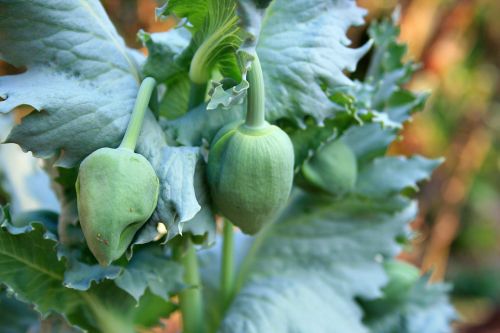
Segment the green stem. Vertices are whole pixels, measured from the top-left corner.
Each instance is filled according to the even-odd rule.
[[[125,148],[134,151],[136,146],[137,140],[140,134],[145,113],[147,109],[148,104],[154,88],[157,82],[151,77],[146,77],[142,82],[138,93],[133,111],[125,134],[121,144],[120,143],[120,148]]]
[[[181,253],[177,255],[178,259],[184,267],[184,281],[187,286],[179,295],[180,309],[183,320],[183,333],[204,333],[203,311],[200,276],[198,269],[198,264],[195,247],[187,236],[185,253]]]
[[[232,299],[233,295],[235,278],[234,263],[234,235],[233,226],[229,220],[224,220],[223,235],[223,251],[221,277],[222,308],[223,313],[228,307]]]
[[[266,123],[265,118],[265,90],[262,70],[258,56],[255,53],[255,58],[251,67],[248,73],[248,79],[249,85],[247,103],[247,111],[245,125],[249,127],[262,127]]]
[[[95,316],[97,324],[101,331],[102,332],[109,332],[132,333],[137,333],[133,326],[133,324],[126,321],[121,318],[116,314],[110,311],[95,297],[86,293],[82,293],[82,296]]]
[[[190,110],[199,105],[205,102],[206,93],[207,87],[207,82],[202,83],[198,83],[191,81],[190,87],[190,91],[188,103],[188,110]]]

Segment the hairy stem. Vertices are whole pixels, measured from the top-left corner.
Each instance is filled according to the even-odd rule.
[[[232,224],[228,220],[224,220],[223,235],[223,253],[221,271],[221,278],[222,310],[223,313],[228,307],[232,299],[234,290],[235,275],[234,266],[234,233]]]
[[[266,123],[265,118],[265,93],[264,80],[262,70],[258,56],[255,53],[255,58],[252,64],[252,66],[248,74],[248,79],[249,85],[247,103],[247,111],[245,125],[249,127],[262,127]]]
[[[137,140],[140,134],[145,113],[151,97],[154,88],[157,82],[151,77],[147,77],[142,81],[136,100],[135,104],[127,129],[124,137],[120,146],[120,148],[125,148],[134,151],[137,143]]]
[[[204,333],[203,308],[201,290],[201,285],[196,252],[191,240],[187,237],[186,244],[185,242],[186,248],[184,253],[180,253],[178,252],[176,256],[183,266],[184,268],[184,281],[187,286],[179,295],[180,309],[183,320],[183,333]]]

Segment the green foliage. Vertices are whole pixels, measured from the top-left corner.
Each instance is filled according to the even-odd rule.
[[[26,302],[35,304],[35,308],[43,317],[55,312],[62,314],[73,324],[91,332],[132,332],[133,325],[151,321],[142,317],[143,305],[147,305],[149,298],[158,298],[148,293],[137,305],[133,298],[119,288],[111,281],[102,282],[84,291],[78,291],[66,282],[65,272],[66,268],[64,261],[59,260],[55,247],[57,243],[55,235],[47,231],[41,223],[35,223],[20,227],[13,226],[9,220],[3,215],[0,231],[0,279],[9,289],[14,290],[16,298]],[[162,315],[166,315],[175,309],[168,300],[162,300],[155,309],[156,320]],[[87,270],[87,275],[92,273]]]
[[[438,333],[450,331],[449,323],[457,318],[453,308],[449,303],[448,294],[450,290],[449,284],[429,284],[427,277],[422,277],[421,279],[417,279],[410,285],[405,286],[409,289],[404,297],[398,296],[396,302],[391,302],[389,296],[384,295],[382,298],[364,303],[365,311],[365,316],[364,320],[367,326],[375,333],[414,333],[421,332]]]
[[[33,326],[37,324],[39,319],[37,314],[30,305],[17,300],[11,295],[8,294],[4,288],[0,287],[0,310],[2,314],[0,317],[0,327],[4,333],[13,333],[26,332]]]
[[[447,299],[448,286],[410,279],[400,288],[391,287],[392,276],[385,266],[399,253],[418,208],[413,196],[441,161],[421,157],[383,156],[405,122],[422,107],[427,95],[407,91],[403,87],[417,66],[403,61],[405,47],[397,43],[398,30],[390,20],[372,24],[369,32],[372,40],[360,48],[350,48],[346,32],[349,27],[362,24],[365,11],[349,0],[200,1],[170,0],[157,13],[179,17],[181,27],[159,34],[138,34],[150,53],[146,60],[125,47],[98,1],[48,1],[14,2],[0,0],[0,58],[27,71],[22,74],[0,77],[0,112],[5,113],[23,104],[34,108],[10,134],[9,140],[43,158],[53,157],[47,165],[63,208],[60,216],[35,211],[12,220],[4,208],[0,230],[0,280],[20,301],[31,304],[44,317],[59,314],[72,325],[91,332],[133,332],[153,325],[179,308],[187,323],[183,333],[312,332],[386,333],[449,332],[454,313]],[[142,168],[120,172],[120,162],[96,168],[105,177],[87,179],[96,192],[89,197],[89,209],[101,212],[86,220],[85,209],[79,208],[80,225],[95,224],[101,236],[119,238],[124,226],[115,227],[114,219],[124,207],[123,198],[143,200],[148,209],[138,218],[113,259],[117,259],[112,266],[100,267],[87,248],[76,220],[75,167],[94,151],[115,149],[124,134],[142,76],[153,76],[158,82],[159,115],[146,112],[136,151],[159,179],[158,202],[139,191],[151,179]],[[219,130],[229,123],[240,123],[253,98],[250,62],[260,58],[263,73],[266,118],[271,124],[262,132],[246,134],[243,127]],[[253,238],[236,233],[231,287],[220,283],[221,262],[232,258],[216,236],[215,215],[217,209],[250,234],[267,225]],[[292,187],[292,198],[286,202],[294,174],[334,196]],[[348,76],[373,44],[368,73],[353,80]],[[0,323],[7,327],[26,327],[34,318],[27,308],[27,323]],[[385,313],[375,313],[370,304],[384,304]],[[206,80],[216,80],[206,101]],[[201,244],[199,273],[194,243]],[[241,197],[251,198],[252,206],[239,206]],[[73,230],[80,237],[66,237],[66,230]],[[178,295],[179,305],[170,298]],[[80,178],[80,196],[84,180]]]

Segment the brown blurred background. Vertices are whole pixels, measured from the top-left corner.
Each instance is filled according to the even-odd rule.
[[[421,68],[409,84],[409,89],[433,91],[424,112],[415,116],[413,121],[405,127],[403,140],[393,145],[391,153],[413,154],[418,153],[432,157],[444,156],[446,161],[425,186],[420,196],[421,215],[413,224],[417,237],[413,245],[406,250],[402,257],[421,267],[423,272],[430,272],[434,281],[445,279],[454,284],[453,301],[461,316],[461,322],[455,326],[458,333],[500,333],[500,93],[500,0],[401,0],[401,41],[408,44],[408,58],[421,63]],[[103,0],[104,4],[116,26],[131,47],[141,48],[135,34],[140,28],[150,32],[167,30],[173,25],[172,21],[160,22],[155,20],[154,10],[157,5],[156,0]],[[369,10],[368,21],[390,15],[399,2],[395,0],[358,0],[359,5]],[[367,40],[366,26],[350,31],[355,45]],[[178,319],[176,315],[170,322],[168,332],[176,332]],[[10,72],[14,69],[0,63],[0,74]]]

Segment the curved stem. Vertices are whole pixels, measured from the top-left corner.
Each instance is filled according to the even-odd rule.
[[[200,276],[198,269],[198,263],[196,253],[196,251],[192,242],[188,237],[186,241],[186,252],[178,255],[178,259],[182,264],[184,268],[184,281],[187,286],[179,295],[180,309],[183,320],[183,333],[204,333],[203,311]]]
[[[264,80],[262,70],[258,56],[255,53],[255,58],[251,67],[248,73],[248,79],[249,85],[247,103],[247,111],[245,125],[249,127],[262,127],[265,123],[265,93]]]
[[[134,151],[136,146],[137,140],[140,134],[145,113],[154,88],[157,82],[151,77],[146,77],[142,82],[138,93],[133,111],[125,134],[123,139],[120,145],[120,148],[125,148]]]
[[[207,88],[207,82],[203,83],[197,83],[193,81],[191,81],[190,87],[190,91],[188,103],[188,111],[201,104],[205,101],[206,92]]]
[[[222,312],[224,312],[228,307],[232,299],[234,290],[235,275],[234,266],[234,234],[233,227],[229,220],[224,220],[223,235],[223,252],[221,272],[221,283],[222,305]]]

